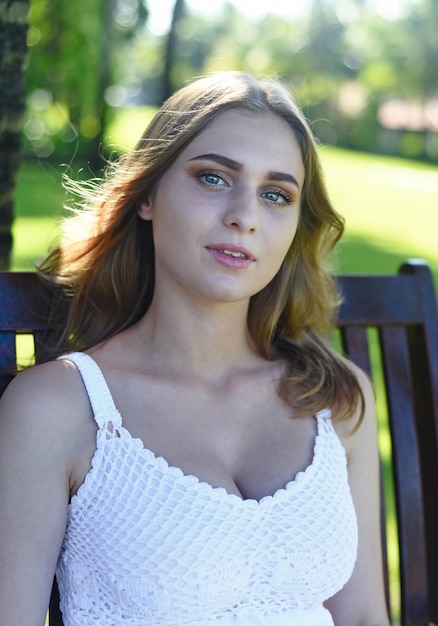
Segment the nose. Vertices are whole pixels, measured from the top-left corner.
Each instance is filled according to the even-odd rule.
[[[231,196],[224,215],[224,224],[228,227],[233,228],[242,232],[252,233],[258,231],[260,218],[259,211],[259,207],[257,193],[248,186],[239,190]]]

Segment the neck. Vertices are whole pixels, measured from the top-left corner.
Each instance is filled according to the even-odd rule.
[[[261,360],[247,328],[247,317],[249,300],[229,303],[215,303],[194,301],[190,303],[172,302],[154,298],[149,310],[135,328],[137,345],[147,348],[149,358],[153,359],[156,365],[160,364],[168,370],[174,368],[209,378],[219,376],[235,368],[246,367]]]

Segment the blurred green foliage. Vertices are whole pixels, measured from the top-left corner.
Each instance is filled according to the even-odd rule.
[[[98,160],[106,125],[111,113],[104,93],[113,83],[116,77],[112,59],[117,57],[143,27],[147,18],[147,8],[141,1],[111,0],[74,0],[33,0],[31,5],[29,37],[30,59],[27,84],[28,98],[28,116],[24,131],[24,143],[36,156],[44,158],[56,153],[57,157],[70,157],[76,151],[92,162]]]
[[[324,143],[360,150],[438,161],[438,14],[434,0],[402,0],[399,14],[390,13],[390,5],[369,0],[308,0],[308,10],[299,12],[291,7],[290,15],[266,14],[262,16],[239,9],[239,3],[226,3],[215,13],[190,11],[190,3],[179,1],[179,10],[170,32],[173,38],[172,59],[168,57],[169,34],[155,34],[148,26],[148,6],[146,0],[97,0],[92,3],[81,0],[32,0],[29,40],[31,55],[28,73],[28,117],[25,129],[26,151],[42,157],[56,154],[67,158],[77,151],[87,160],[96,162],[99,151],[105,148],[106,129],[121,107],[161,104],[166,83],[175,90],[190,78],[216,70],[239,68],[261,75],[277,75],[292,85],[296,96],[312,123],[316,134]],[[150,10],[158,11],[157,5],[150,2]]]

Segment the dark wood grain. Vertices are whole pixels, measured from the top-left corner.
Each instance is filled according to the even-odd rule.
[[[401,626],[426,626],[430,623],[438,623],[438,539],[437,535],[438,505],[438,319],[436,299],[431,273],[426,263],[420,260],[411,260],[401,266],[399,274],[394,276],[366,275],[344,275],[337,278],[344,299],[337,321],[345,352],[366,371],[370,373],[370,361],[367,328],[376,328],[381,357],[393,453],[392,457],[400,557],[400,570]]]

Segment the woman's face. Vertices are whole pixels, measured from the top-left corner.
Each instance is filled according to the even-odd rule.
[[[298,143],[291,129],[285,121],[271,113],[254,114],[231,110],[221,114],[187,146],[162,177],[154,195],[142,204],[139,214],[144,220],[152,220],[155,254],[156,282],[156,296],[164,289],[170,289],[193,302],[195,297],[210,302],[233,302],[247,300],[266,286],[277,273],[295,235],[299,218],[301,192],[304,181],[304,168]]]

